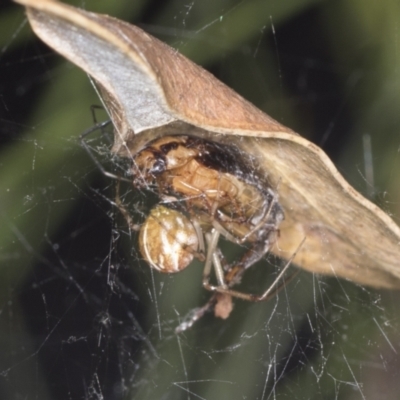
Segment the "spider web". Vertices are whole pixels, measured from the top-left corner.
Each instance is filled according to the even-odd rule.
[[[398,293],[365,288],[339,279],[322,277],[303,272],[270,302],[253,304],[238,300],[230,317],[225,321],[208,314],[182,335],[173,331],[189,311],[204,304],[210,295],[201,288],[202,269],[200,262],[173,276],[159,274],[150,270],[137,251],[137,235],[131,231],[115,206],[115,182],[103,176],[79,143],[78,135],[93,124],[90,106],[99,102],[86,76],[33,38],[20,7],[4,4],[1,15],[0,104],[1,149],[0,210],[0,280],[0,397],[6,399],[278,399],[283,398],[298,399],[397,399],[400,392]],[[161,7],[154,1],[100,3],[88,0],[78,6],[131,21],[182,51],[266,112],[323,147],[349,182],[398,220],[399,213],[399,65],[398,8],[387,0],[377,6],[363,2],[298,2],[234,0],[170,1]],[[269,257],[246,273],[242,286],[247,293],[262,293],[281,261]],[[105,130],[89,143],[105,170],[123,174],[127,163],[110,156],[111,130]],[[141,223],[157,197],[125,187],[124,198]],[[108,118],[101,110],[95,114],[99,121]],[[236,252],[224,243],[224,252]]]

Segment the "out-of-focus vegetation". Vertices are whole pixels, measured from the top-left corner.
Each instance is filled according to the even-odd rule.
[[[237,302],[232,316],[225,322],[207,316],[183,336],[177,337],[172,333],[181,316],[208,299],[201,287],[201,268],[197,266],[173,277],[153,274],[135,258],[134,241],[129,241],[125,224],[111,204],[114,183],[103,177],[79,143],[78,135],[93,124],[89,106],[99,103],[86,75],[41,44],[33,35],[19,6],[7,3],[0,12],[0,142],[0,354],[0,398],[74,399],[79,398],[131,399],[226,398],[280,398],[309,399],[398,398],[399,324],[396,312],[396,293],[382,293],[332,279],[326,281],[303,273],[278,298],[262,305]],[[350,183],[398,220],[400,213],[400,127],[400,5],[393,1],[329,0],[207,0],[183,1],[129,0],[104,1],[90,0],[73,2],[91,11],[109,14],[139,25],[202,65],[264,111],[324,148]],[[260,265],[246,280],[247,291],[262,292],[270,270]],[[364,162],[372,157],[373,183]],[[370,140],[372,153],[365,151]]]

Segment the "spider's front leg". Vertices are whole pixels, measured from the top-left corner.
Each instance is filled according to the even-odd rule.
[[[282,280],[291,263],[307,238],[304,238],[296,250],[272,283],[263,294],[259,295],[251,294],[230,289],[231,287],[238,283],[245,270],[264,257],[269,250],[271,245],[271,241],[259,242],[255,243],[252,248],[248,250],[239,263],[231,267],[225,275],[224,273],[218,253],[218,241],[221,233],[216,229],[212,229],[211,233],[206,234],[208,249],[206,261],[203,273],[203,284],[204,288],[210,291],[225,294],[234,297],[253,302],[266,301],[273,297],[281,290],[298,274],[300,270],[295,272],[286,279]],[[217,280],[218,286],[210,285],[210,277],[213,264]]]
[[[116,184],[115,197],[115,204],[118,209],[121,213],[125,219],[128,225],[131,230],[136,232],[140,230],[141,226],[141,224],[136,224],[133,220],[130,214],[130,213],[126,207],[123,203],[120,196],[120,180],[117,180]]]

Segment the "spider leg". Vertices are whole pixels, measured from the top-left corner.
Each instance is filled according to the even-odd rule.
[[[103,175],[112,179],[121,180],[125,181],[130,182],[130,180],[109,172],[105,170],[101,164],[97,159],[90,148],[86,140],[89,135],[98,130],[101,130],[112,123],[111,120],[109,120],[99,123],[97,123],[93,126],[82,133],[79,138],[82,146],[86,151],[99,170],[101,171]]]
[[[230,289],[230,287],[237,283],[238,279],[237,278],[245,269],[243,266],[235,267],[226,276],[228,284],[226,284],[224,279],[222,286],[218,281],[218,286],[214,286],[209,283],[209,279],[211,266],[207,265],[208,270],[205,270],[203,276],[203,286],[208,290],[219,293],[222,293],[245,300],[254,302],[265,301],[273,297],[289,283],[301,270],[296,271],[280,284],[279,283],[290,266],[291,263],[306,240],[306,236],[304,238],[273,282],[262,295],[249,294]],[[214,251],[212,258],[211,258],[214,263],[217,256],[217,253]],[[214,265],[217,270],[216,264],[220,263],[218,262]],[[250,262],[249,266],[253,264]]]
[[[218,230],[214,229],[211,232],[206,234],[207,245],[208,245],[206,261],[204,266],[203,275],[203,286],[208,290],[212,291],[210,283],[210,276],[213,265],[219,287],[223,288],[227,288],[224,279],[224,272],[218,257],[217,251],[220,234]]]
[[[260,221],[248,231],[245,235],[241,237],[237,237],[232,234],[225,228],[223,226],[217,219],[213,217],[212,222],[213,227],[219,231],[226,239],[234,243],[238,244],[242,244],[246,242],[252,234],[265,227],[270,226],[272,230],[276,230],[275,224],[269,224],[267,223],[272,211],[273,207],[277,202],[276,197],[273,197],[268,207],[265,211]],[[226,216],[221,212],[218,216],[221,221],[226,220]],[[262,254],[265,254],[268,249]]]
[[[264,215],[260,221],[244,236],[240,239],[242,243],[246,241],[252,234],[256,232],[263,227],[269,224],[267,224],[267,223],[273,209],[273,207],[277,202],[277,198],[276,194],[274,194],[270,203],[268,207],[265,211]]]
[[[208,262],[207,269],[203,274],[203,285],[205,288],[214,292],[206,304],[199,308],[192,310],[175,329],[175,333],[180,333],[190,328],[207,313],[212,311],[218,302],[218,293],[222,293],[245,300],[256,302],[261,301],[267,301],[275,296],[301,272],[300,269],[291,274],[288,278],[282,280],[283,277],[297,253],[300,249],[305,241],[305,237],[294,254],[293,254],[275,280],[261,296],[247,294],[229,289],[232,286],[238,282],[237,275],[241,275],[245,269],[233,267],[225,276],[226,283],[224,288],[220,286],[214,287],[209,284],[209,278],[211,271],[211,261]]]
[[[127,222],[130,229],[134,231],[139,231],[140,229],[140,225],[135,223],[134,222],[129,212],[123,203],[120,197],[120,181],[118,178],[116,185],[115,204]]]

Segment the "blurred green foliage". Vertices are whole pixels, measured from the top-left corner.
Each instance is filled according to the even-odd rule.
[[[112,218],[112,207],[113,185],[101,175],[79,143],[78,135],[93,124],[89,106],[99,103],[86,75],[38,42],[24,20],[23,11],[18,5],[7,5],[0,15],[1,71],[0,123],[2,146],[0,154],[0,352],[0,398],[75,398],[85,392],[85,398],[118,398],[156,399],[179,398],[250,398],[337,399],[374,398],[386,382],[385,399],[398,398],[396,371],[399,325],[395,307],[397,295],[357,287],[351,283],[322,279],[304,273],[276,299],[262,305],[237,302],[232,316],[225,322],[207,316],[185,335],[175,336],[173,330],[181,317],[207,299],[201,287],[201,268],[197,266],[172,277],[153,274],[138,263],[125,235],[121,272],[116,289],[106,280],[117,252],[111,225],[123,230],[123,220]],[[137,24],[212,71],[219,78],[275,118],[325,148],[346,178],[363,194],[374,192],[374,200],[397,220],[400,213],[399,157],[400,5],[392,1],[330,0],[229,0],[165,1],[161,7],[156,0],[85,1],[73,2],[91,11],[106,13]],[[71,355],[66,353],[71,333],[63,333],[62,325],[82,298],[95,316],[84,330],[74,333],[86,343],[94,362],[83,379],[68,379]],[[128,312],[144,316],[123,318],[112,304],[128,292],[124,285],[133,287],[140,300]],[[374,182],[365,181],[363,139],[367,134],[372,144]],[[249,291],[262,292],[269,270],[259,267],[249,279]],[[99,256],[87,264],[73,252],[75,241],[88,241],[94,247],[86,251]],[[97,220],[108,220],[108,239],[97,237]],[[90,280],[98,274],[106,287],[104,299]],[[77,266],[91,276],[82,284],[77,273],[70,272]],[[47,280],[64,284],[48,293]],[[29,303],[40,304],[36,314],[27,313]],[[77,327],[89,323],[72,315]],[[107,313],[106,322],[99,323],[96,317]],[[90,347],[88,341],[94,338],[98,346]],[[52,362],[62,367],[52,370]],[[389,357],[381,361],[380,353]]]

